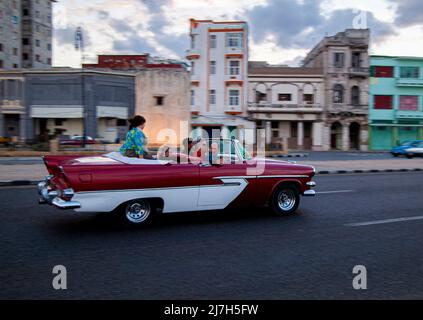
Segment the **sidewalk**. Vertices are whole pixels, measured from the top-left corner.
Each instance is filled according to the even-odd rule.
[[[356,173],[379,172],[412,171],[423,171],[423,159],[403,159],[363,160],[335,161],[308,161],[301,157],[301,161],[292,161],[301,164],[305,164],[312,165],[316,168],[317,174],[339,174]],[[48,173],[42,163],[36,164],[0,164],[0,185],[24,185],[33,184],[43,179]]]

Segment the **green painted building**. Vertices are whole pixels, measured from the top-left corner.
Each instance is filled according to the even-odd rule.
[[[407,140],[423,140],[423,57],[370,56],[371,72],[369,102],[369,150],[387,150]]]

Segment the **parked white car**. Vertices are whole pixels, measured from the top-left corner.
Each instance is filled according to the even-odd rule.
[[[417,146],[406,150],[406,154],[407,158],[412,159],[410,158],[417,157],[423,157],[423,142],[422,142],[417,145]]]

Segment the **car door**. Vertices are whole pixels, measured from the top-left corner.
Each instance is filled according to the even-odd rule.
[[[218,157],[209,156],[199,165],[200,171],[200,181],[198,203],[199,210],[210,210],[223,209],[245,192],[247,188],[253,181],[255,177],[247,177],[247,165],[240,155],[237,151],[233,141],[229,140],[210,140],[209,147],[209,154],[210,156],[213,143],[217,143],[219,147]]]

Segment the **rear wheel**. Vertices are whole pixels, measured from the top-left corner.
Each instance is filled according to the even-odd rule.
[[[407,153],[407,158],[410,159],[412,159],[414,156],[414,154],[410,153],[408,155]]]
[[[146,199],[138,199],[129,202],[123,206],[123,212],[122,218],[126,224],[135,226],[148,224],[151,222],[155,209],[153,204],[150,200]]]
[[[298,189],[295,185],[291,184],[284,184],[277,188],[274,192],[272,196],[271,204],[273,212],[277,215],[282,216],[293,215],[296,211],[299,205],[300,201],[300,195]]]

